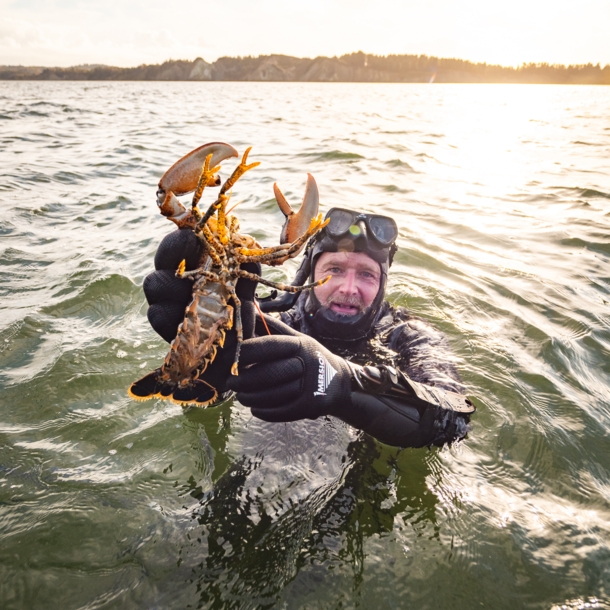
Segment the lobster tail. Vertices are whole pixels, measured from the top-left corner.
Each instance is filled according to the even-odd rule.
[[[128,389],[128,393],[130,397],[136,400],[143,401],[161,395],[160,386],[164,385],[158,380],[160,369],[156,369],[156,370],[148,374],[131,385]],[[167,397],[171,392],[170,390],[169,394],[162,394]]]
[[[189,404],[199,407],[205,407],[216,401],[218,397],[217,390],[202,380],[192,380],[186,385],[182,387],[168,380],[164,381],[160,378],[161,369],[156,369],[131,385],[128,390],[129,396],[135,400],[142,401],[157,397],[165,399],[169,399],[178,404],[185,405]]]
[[[184,405],[191,405],[202,408],[214,403],[218,399],[218,394],[217,390],[207,383],[201,380],[193,380],[186,386],[176,388],[170,398],[174,402]]]

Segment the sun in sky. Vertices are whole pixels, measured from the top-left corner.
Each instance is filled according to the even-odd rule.
[[[87,63],[126,66],[162,62],[168,59],[194,59],[199,56],[211,62],[222,56],[281,54],[303,57],[342,55],[360,50],[372,54],[422,54],[515,66],[525,62],[540,62],[570,64],[610,63],[608,28],[610,21],[610,2],[606,0],[515,0],[499,3],[486,0],[429,0],[425,3],[412,0],[312,0],[298,2],[291,0],[236,0],[218,3],[184,0],[178,3],[159,0],[134,0],[128,3],[118,0],[0,0],[0,65],[70,66]]]

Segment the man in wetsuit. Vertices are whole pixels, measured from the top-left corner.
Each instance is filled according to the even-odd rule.
[[[281,320],[265,314],[264,319],[254,314],[254,282],[240,279],[236,289],[242,303],[245,341],[242,346],[238,377],[229,374],[235,343],[229,339],[203,377],[227,397],[234,390],[238,400],[258,418],[271,422],[286,422],[332,415],[388,444],[403,447],[437,446],[464,437],[474,405],[465,397],[444,336],[425,321],[410,314],[405,308],[393,308],[385,299],[387,276],[396,248],[397,227],[393,219],[381,215],[361,214],[335,207],[328,212],[329,225],[310,241],[294,285],[331,276],[329,282],[296,296],[261,301],[263,312],[282,311]],[[173,277],[179,261],[186,259],[186,269],[197,267],[202,245],[191,231],[174,231],[163,240],[155,257],[156,270],[145,279],[144,290],[150,306],[148,316],[152,326],[167,342],[173,340],[191,296],[191,282]]]

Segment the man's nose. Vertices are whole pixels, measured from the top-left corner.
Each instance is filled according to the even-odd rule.
[[[348,270],[343,279],[344,280],[340,288],[341,292],[347,295],[352,295],[357,294],[357,289],[356,274],[354,270]]]

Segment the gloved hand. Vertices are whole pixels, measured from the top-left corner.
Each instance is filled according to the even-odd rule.
[[[349,410],[351,402],[351,370],[347,361],[333,354],[312,338],[285,327],[290,331],[289,335],[270,335],[253,338],[243,343],[239,366],[239,375],[230,377],[227,381],[228,387],[237,392],[237,399],[243,404],[251,408],[254,416],[269,422],[285,422],[308,418],[314,419],[323,415],[339,415],[345,410]]]
[[[185,309],[192,300],[193,280],[186,278],[176,278],[175,272],[180,262],[185,259],[187,271],[197,269],[203,250],[203,245],[190,229],[175,230],[163,239],[156,253],[154,262],[156,270],[145,278],[143,288],[149,305],[148,320],[155,331],[168,343],[173,340],[184,317]],[[225,383],[233,363],[237,339],[235,330],[227,331],[224,348],[218,350],[215,360],[208,366],[202,378],[217,389],[220,395],[226,390]],[[254,296],[256,288],[256,282],[240,278],[236,286],[236,293],[242,304],[241,309],[242,322],[245,339],[253,335],[255,316]],[[260,275],[261,269],[260,264],[251,263],[242,265],[243,269]]]

